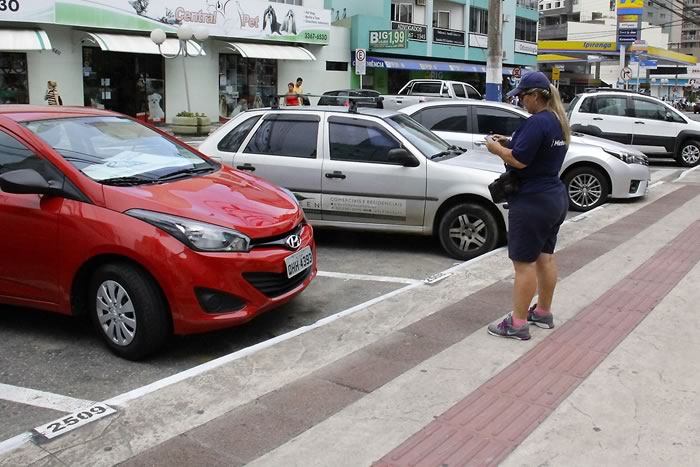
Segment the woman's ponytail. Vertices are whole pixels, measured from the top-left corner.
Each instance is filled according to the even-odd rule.
[[[560,123],[564,139],[567,145],[570,143],[571,131],[570,125],[559,94],[558,90],[554,85],[550,84],[549,87],[549,97],[547,100],[547,108],[556,115]]]

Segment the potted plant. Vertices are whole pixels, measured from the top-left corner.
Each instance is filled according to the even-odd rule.
[[[172,129],[175,134],[180,135],[192,135],[205,136],[209,134],[211,126],[210,118],[203,114],[183,111],[177,114],[173,119]]]

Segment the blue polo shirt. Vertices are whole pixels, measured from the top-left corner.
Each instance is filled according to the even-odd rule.
[[[518,169],[508,166],[507,170],[516,172],[520,180],[520,189],[516,195],[560,189],[563,185],[559,178],[559,174],[568,148],[565,142],[560,123],[555,114],[545,110],[533,115],[524,122],[512,136],[509,146],[516,160],[528,166],[523,169]]]

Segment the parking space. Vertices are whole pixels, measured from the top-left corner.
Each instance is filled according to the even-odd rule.
[[[316,229],[319,276],[306,291],[292,302],[243,326],[208,334],[173,338],[162,352],[148,361],[136,363],[117,358],[108,351],[88,324],[71,318],[30,310],[0,307],[0,418],[0,442],[56,418],[78,404],[104,400],[145,385],[222,356],[268,340],[342,311],[393,292],[453,266],[459,262],[445,255],[437,239],[429,237]],[[652,181],[661,181],[678,176],[682,172],[671,159],[652,161]]]

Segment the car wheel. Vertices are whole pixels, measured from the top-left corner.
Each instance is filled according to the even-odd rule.
[[[170,333],[170,325],[166,303],[152,278],[138,268],[127,263],[113,263],[101,266],[93,276],[90,289],[89,310],[96,328],[112,351],[121,357],[131,360],[139,360],[154,352],[165,342]]]
[[[592,167],[578,167],[566,173],[563,179],[569,200],[569,206],[571,210],[585,212],[593,209],[603,204],[608,198],[610,191],[609,183],[606,178],[600,170]]]
[[[687,167],[693,167],[697,166],[700,162],[700,142],[693,140],[687,140],[682,143],[680,148],[676,157],[676,161],[682,166]]]
[[[499,235],[498,223],[494,215],[487,208],[475,203],[461,203],[450,208],[441,218],[438,229],[438,233],[442,246],[451,257],[466,261],[492,250],[497,246]]]

